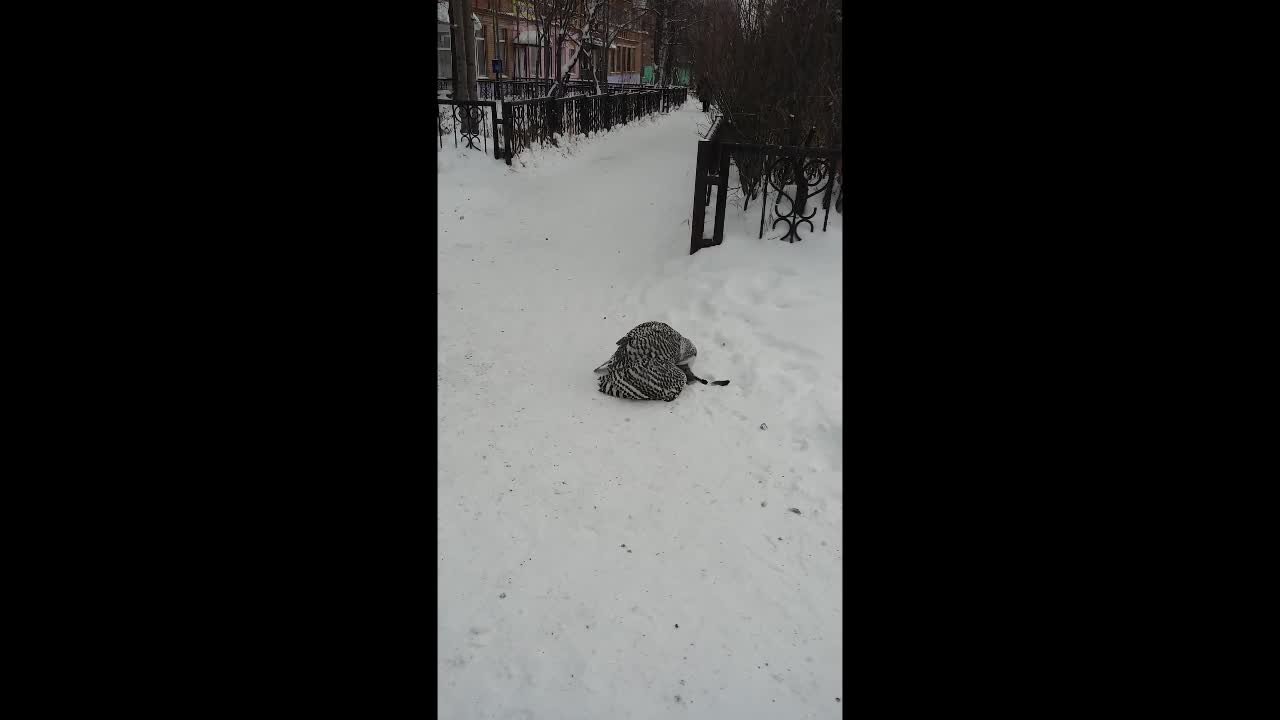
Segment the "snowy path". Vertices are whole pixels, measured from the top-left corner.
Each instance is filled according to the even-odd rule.
[[[830,230],[793,245],[755,238],[759,215],[731,213],[725,245],[687,256],[694,153],[707,119],[692,101],[683,110],[579,143],[569,156],[541,150],[513,169],[476,153],[440,152],[439,161],[438,393],[439,714],[449,718],[829,718],[840,714],[842,601],[841,226],[833,211]],[[694,341],[700,353],[693,369],[705,379],[731,379],[728,387],[689,386],[675,402],[628,402],[599,394],[592,368],[607,359],[619,337],[646,319],[665,321]]]

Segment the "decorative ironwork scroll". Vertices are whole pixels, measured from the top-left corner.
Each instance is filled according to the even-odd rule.
[[[495,157],[500,157],[498,154],[499,146],[493,137],[495,128],[490,126],[496,123],[496,103],[483,101],[461,101],[437,99],[437,110],[436,129],[439,139],[439,146],[443,149],[443,138],[447,135],[453,135],[454,146],[488,152],[488,145],[491,140],[495,143]]]
[[[800,226],[807,226],[810,233],[815,232],[818,210],[824,211],[822,231],[827,230],[832,204],[840,212],[842,208],[842,150],[838,148],[816,148],[719,142],[719,132],[699,143],[695,175],[693,213],[691,221],[690,253],[721,244],[723,235],[727,189],[731,182],[731,170],[736,166],[738,182],[745,199],[743,210],[747,210],[757,193],[762,195],[758,236],[763,239],[766,220],[771,230],[783,226],[784,231],[778,239],[792,243],[804,239]],[[704,222],[714,187],[716,199],[714,228],[711,238],[706,238]],[[841,194],[833,193],[838,186]],[[768,201],[772,192],[773,202]]]
[[[454,105],[453,110],[455,125],[467,149],[487,150],[486,142],[488,135],[484,109],[479,107]]]
[[[810,198],[821,196],[827,192],[832,178],[830,159],[825,157],[794,157],[782,156],[776,160],[768,176],[770,185],[777,193],[772,209],[774,219],[770,229],[776,228],[779,223],[786,223],[786,233],[779,239],[794,242],[801,239],[799,229],[801,224],[807,224],[811,232],[816,230],[812,221],[820,208],[818,204],[814,204],[812,211],[806,213]],[[785,198],[787,202],[785,212],[780,209]],[[824,232],[826,228],[826,218],[824,217]],[[762,207],[762,222],[765,213]],[[788,188],[794,189],[789,194]]]

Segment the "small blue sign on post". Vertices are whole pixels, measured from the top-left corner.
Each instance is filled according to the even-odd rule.
[[[499,57],[492,60],[492,66],[495,77],[502,73],[502,61]]]

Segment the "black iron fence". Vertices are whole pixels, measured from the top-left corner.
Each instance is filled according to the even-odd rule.
[[[491,146],[495,159],[503,159],[502,147],[499,142],[497,103],[492,101],[455,101],[437,99],[437,131],[439,147],[443,149],[446,136],[451,136],[455,147],[479,150],[487,154]]]
[[[805,226],[814,233],[818,211],[823,210],[822,228],[825,233],[832,206],[842,213],[843,182],[842,149],[732,143],[719,141],[717,132],[709,139],[700,141],[698,146],[691,228],[690,254],[722,243],[731,165],[735,170],[744,199],[743,212],[748,211],[752,200],[761,197],[758,237],[763,238],[766,222],[772,230],[782,223],[784,232],[778,239],[793,242],[801,239],[800,230]],[[706,208],[710,205],[712,187],[716,189],[714,223],[711,239],[705,237]]]
[[[513,156],[533,145],[557,144],[557,136],[589,135],[593,132],[606,132],[616,126],[631,122],[640,117],[657,113],[664,113],[682,106],[687,101],[687,88],[668,88],[638,92],[619,92],[611,94],[570,96],[557,100],[545,98],[501,102],[503,132],[506,162],[509,166]]]
[[[598,95],[572,95],[556,100],[544,97],[499,102],[490,100],[464,101],[437,99],[436,127],[439,147],[444,148],[446,138],[452,138],[454,146],[488,153],[491,147],[495,159],[505,159],[509,166],[514,155],[533,145],[558,144],[558,136],[589,135],[594,132],[604,132],[647,115],[668,112],[681,106],[687,101],[688,91],[683,87],[641,91],[628,90]]]

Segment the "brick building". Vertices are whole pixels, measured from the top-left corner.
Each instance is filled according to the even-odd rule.
[[[540,38],[532,5],[524,0],[472,0],[476,29],[477,56],[485,59],[477,67],[477,77],[493,79],[493,58],[502,59],[501,79],[552,78],[556,71],[554,40],[556,29],[552,28],[551,38]],[[640,83],[645,60],[652,55],[650,36],[646,30],[638,29],[620,31],[607,52],[601,47],[603,38],[597,38],[594,53],[600,81]],[[451,78],[451,53],[447,3],[437,3],[437,77]],[[643,0],[609,0],[608,17],[611,28],[627,22]],[[584,51],[570,77],[575,79],[592,78],[591,64]],[[560,68],[567,67],[577,46],[574,40],[566,39],[560,51]],[[583,2],[578,13],[580,19],[586,6]]]

